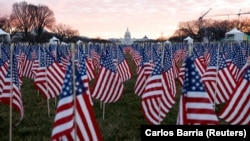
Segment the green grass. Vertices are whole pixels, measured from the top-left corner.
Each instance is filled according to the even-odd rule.
[[[124,85],[124,93],[121,98],[117,102],[103,105],[97,100],[93,100],[94,104],[93,109],[102,134],[105,141],[140,141],[140,126],[147,123],[144,118],[140,109],[140,97],[134,94],[134,87],[136,80],[135,66],[131,60],[130,56],[127,56],[128,62],[131,66],[133,75],[132,79],[125,82]],[[58,99],[52,99],[48,101],[43,98],[37,91],[33,86],[33,82],[31,79],[23,78],[24,83],[21,87],[22,97],[23,95],[24,113],[24,118],[18,126],[15,126],[19,118],[19,116],[16,111],[13,110],[12,139],[14,141],[49,141],[51,135],[55,112]],[[10,136],[9,113],[9,106],[5,105],[0,105],[0,141],[8,141]],[[181,89],[177,82],[177,98],[175,104],[161,124],[166,125],[175,125],[177,117],[180,91]],[[48,103],[49,101],[49,108],[50,110],[48,115]],[[219,110],[217,107],[217,111]]]

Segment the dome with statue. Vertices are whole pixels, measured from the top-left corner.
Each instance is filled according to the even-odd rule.
[[[131,39],[131,36],[129,31],[127,27],[127,31],[125,33],[124,39],[129,39],[127,40]]]
[[[125,39],[121,39],[121,43],[125,45],[131,45],[133,42],[131,38],[131,35],[129,30],[128,27],[125,33],[124,38]]]

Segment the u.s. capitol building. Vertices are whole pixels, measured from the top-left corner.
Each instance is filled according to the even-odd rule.
[[[113,38],[108,39],[111,41],[119,41],[121,44],[126,45],[132,45],[134,41],[139,40],[141,39],[131,38],[131,35],[129,30],[128,27],[125,33],[124,38],[117,39]],[[145,40],[145,38],[148,38],[146,36],[142,38]]]

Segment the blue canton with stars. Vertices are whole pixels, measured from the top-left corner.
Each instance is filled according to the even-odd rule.
[[[246,79],[249,83],[250,79],[250,66],[248,66],[248,68],[244,75],[244,79]]]
[[[148,63],[149,62],[149,58],[146,53],[145,49],[143,47],[142,52],[142,58],[140,64],[140,65],[142,68],[144,63]]]
[[[73,83],[72,79],[73,81],[72,66],[72,62],[70,62],[68,66],[66,74],[64,80],[62,90],[62,92],[60,96],[61,99],[65,97],[69,96],[73,94],[72,89],[73,91]],[[75,69],[75,85],[74,90],[76,90],[76,96],[84,93],[85,89],[83,83],[81,79],[81,76],[76,68]]]
[[[45,67],[45,52],[43,48],[40,48],[40,59],[39,57],[40,61],[40,67]]]
[[[125,60],[125,57],[123,52],[121,46],[119,46],[118,50],[117,54],[118,52],[118,64],[119,64]]]
[[[191,60],[190,57],[186,59],[185,78],[184,76],[184,86],[182,90],[182,94],[187,93],[187,91],[196,91],[205,92],[204,86],[203,85],[201,81],[201,77],[196,69],[196,67],[194,63],[195,62]]]
[[[229,60],[233,58],[232,50],[231,52],[231,50],[229,46],[225,47],[226,58],[224,59]]]
[[[8,60],[9,59],[9,55],[7,51],[5,50],[3,46],[1,48],[2,53],[1,51],[1,57],[3,61],[4,62]]]
[[[155,66],[152,73],[152,76],[159,75],[161,75],[162,71],[161,62],[161,58],[159,54],[157,57],[156,63],[155,61]]]
[[[51,63],[54,63],[54,59],[51,54],[47,49],[45,49],[46,57],[46,66],[48,67],[53,64]]]
[[[163,67],[163,71],[165,71],[165,72],[171,69],[172,68],[172,64],[171,57],[169,51],[170,50],[166,48],[164,51],[164,58]]]
[[[113,62],[112,54],[107,50],[106,52],[105,59],[103,59],[103,67],[104,67],[109,70],[115,73],[117,72],[115,64]]]
[[[246,61],[246,60],[240,48],[241,47],[236,46],[235,48],[235,52],[233,60],[232,60],[235,65],[236,65],[238,69],[240,69],[245,65]]]
[[[12,82],[18,87],[19,87],[18,74],[17,62],[18,64],[17,59],[14,54],[12,57],[13,63],[12,61],[13,64],[11,65],[13,66],[9,65],[7,76],[7,78],[10,78],[11,76],[11,66],[12,68]]]
[[[87,75],[86,66],[85,58],[86,60],[86,58],[84,54],[83,50],[80,49],[79,55],[80,59],[79,65],[80,63],[79,72],[82,76],[83,76]]]
[[[5,61],[4,63],[3,61],[0,57],[0,67],[4,65]]]
[[[225,58],[224,58],[222,53],[219,53],[219,59],[218,66],[220,70],[226,67],[227,66]]]
[[[209,66],[217,66],[217,54],[215,53],[211,53],[210,63]]]

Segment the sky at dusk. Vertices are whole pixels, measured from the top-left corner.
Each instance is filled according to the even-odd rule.
[[[80,35],[89,37],[91,38],[100,37],[104,39],[113,38],[123,38],[127,28],[129,29],[132,38],[142,38],[146,35],[149,39],[155,39],[161,36],[170,37],[178,27],[179,22],[183,22],[197,19],[211,8],[204,18],[211,18],[216,19],[220,18],[225,19],[230,19],[237,18],[237,15],[223,16],[212,16],[215,15],[244,13],[250,12],[250,0],[25,0],[28,3],[37,5],[40,4],[48,6],[54,13],[56,19],[56,23],[66,24],[79,31]],[[16,2],[22,2],[23,0],[0,0],[0,16],[10,15],[12,9],[12,5]],[[249,17],[250,14],[240,15],[240,18]]]

